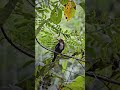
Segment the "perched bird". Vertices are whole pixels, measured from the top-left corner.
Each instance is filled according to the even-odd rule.
[[[64,41],[61,39],[58,40],[58,44],[55,47],[54,51],[56,51],[54,52],[54,58],[52,59],[52,62],[54,62],[58,54],[58,53],[61,53],[64,50],[64,46],[65,46]],[[55,52],[58,52],[58,53],[55,53]]]

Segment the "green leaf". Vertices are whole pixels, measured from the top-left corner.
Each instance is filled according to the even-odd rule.
[[[61,20],[62,16],[62,10],[59,8],[54,8],[51,13],[50,18],[51,21],[55,24],[59,24]]]
[[[9,1],[5,6],[4,8],[0,9],[0,26],[6,21],[12,12],[15,7],[15,5],[16,5],[18,1],[16,0],[11,1],[13,0],[9,0]]]
[[[63,5],[67,4],[68,0],[60,0],[60,3]]]
[[[80,6],[84,9],[85,12],[85,0],[81,0]]]
[[[110,77],[112,74],[112,65],[110,65],[106,67],[101,70],[100,69],[96,70],[96,74],[103,75],[107,77]],[[102,65],[102,67],[103,67],[103,66]]]
[[[66,85],[65,86],[65,87],[61,89],[63,90],[71,90],[69,89],[76,90],[84,90],[84,88],[85,78],[81,76],[78,76],[73,82]]]
[[[64,73],[67,67],[67,65],[68,61],[66,59],[66,61],[62,63],[62,69],[63,67],[62,72],[63,73]]]

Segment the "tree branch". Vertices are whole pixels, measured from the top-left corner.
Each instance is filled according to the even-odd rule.
[[[120,82],[114,81],[116,80],[111,80],[106,77],[95,75],[92,73],[87,72],[86,71],[85,76],[89,76],[94,78],[98,78],[99,79],[113,84],[120,85]]]
[[[35,5],[28,0],[27,1],[34,9],[35,7]]]
[[[85,62],[87,62],[80,59],[76,58],[72,56],[70,56],[63,54],[57,52],[53,50],[47,48],[40,43],[36,37],[36,39],[37,43],[42,47],[45,49],[54,53],[54,52],[61,55],[61,56],[65,56],[66,57],[75,59],[79,61]]]
[[[21,49],[13,43],[11,39],[9,38],[5,32],[3,27],[1,27],[1,30],[5,38],[13,47],[21,52],[26,55],[32,58],[35,58],[35,56],[28,53]]]
[[[107,25],[104,27],[94,31],[85,32],[88,33],[95,33],[105,29],[111,26],[113,24],[111,23],[108,25]]]

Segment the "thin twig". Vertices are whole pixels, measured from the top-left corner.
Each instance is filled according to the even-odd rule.
[[[96,77],[96,74],[92,72],[95,78],[97,79],[102,83],[110,90],[109,88],[104,81]],[[106,78],[107,78],[107,77],[106,76]]]
[[[85,75],[88,76],[95,78],[97,78],[101,80],[103,80],[110,83],[118,85],[120,85],[120,82],[114,81],[116,80],[111,80],[106,77],[96,75],[96,76],[92,73],[86,72]]]
[[[35,5],[33,4],[28,0],[27,1],[34,9],[35,7]]]

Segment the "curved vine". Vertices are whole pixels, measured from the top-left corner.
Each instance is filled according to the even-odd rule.
[[[23,50],[14,44],[10,38],[9,38],[5,32],[4,28],[2,27],[1,26],[1,30],[5,38],[13,47],[21,52],[26,55],[32,58],[35,58],[35,56],[31,54],[30,54],[27,52]]]

